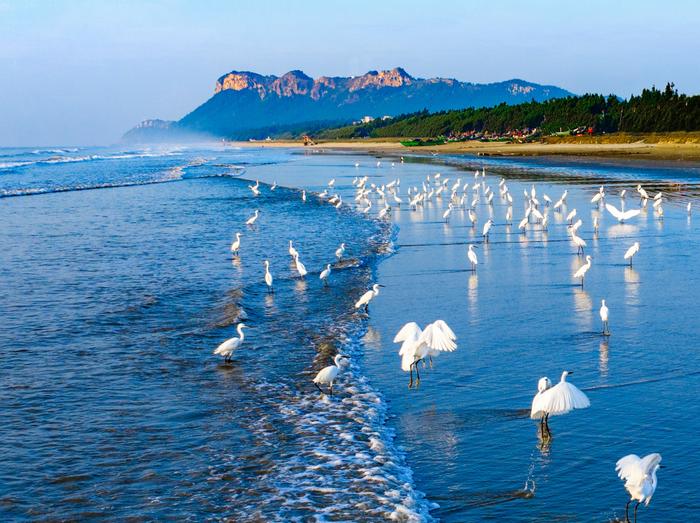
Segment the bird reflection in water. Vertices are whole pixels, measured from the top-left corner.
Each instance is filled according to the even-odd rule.
[[[609,338],[604,338],[606,339],[601,340],[599,347],[599,372],[601,377],[605,378],[608,374],[609,350]]]

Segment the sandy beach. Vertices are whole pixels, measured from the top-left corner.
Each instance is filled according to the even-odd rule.
[[[348,141],[331,141],[321,142],[305,148],[316,149],[391,153],[456,154],[502,157],[561,156],[676,162],[700,162],[700,133],[665,133],[661,135],[614,135],[586,137],[546,138],[544,142],[522,144],[518,143],[486,142],[453,142],[438,146],[406,147],[400,144],[400,139],[367,139]],[[274,140],[273,141],[231,142],[231,145],[249,147],[304,147],[299,140]]]

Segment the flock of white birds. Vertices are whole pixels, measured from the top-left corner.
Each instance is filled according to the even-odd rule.
[[[473,228],[478,224],[477,205],[484,202],[492,217],[495,192],[487,182],[485,170],[476,170],[471,186],[460,178],[453,181],[439,173],[427,176],[420,186],[412,186],[402,195],[400,177],[380,185],[369,182],[369,176],[355,177],[352,182],[355,209],[362,214],[368,214],[372,208],[378,208],[377,219],[388,219],[395,207],[406,206],[413,210],[430,202],[447,202],[442,218],[448,223],[455,209],[464,209]],[[443,352],[454,352],[457,347],[457,337],[445,321],[439,319],[422,328],[412,321],[405,324],[394,337],[394,343],[400,343],[401,370],[409,373],[409,389],[420,384],[419,364],[433,366],[433,358]],[[551,437],[548,418],[591,406],[589,397],[566,379],[573,371],[565,370],[555,386],[548,377],[540,377],[531,408],[531,418],[539,420],[540,434],[543,439]],[[655,491],[661,454],[653,453],[641,458],[631,453],[616,463],[616,470],[630,496],[624,512],[628,522],[630,502],[636,501],[634,517],[636,522],[638,506],[642,503],[648,505]],[[627,209],[626,201],[632,198],[625,189],[618,193],[619,207],[610,202],[611,198],[603,185],[591,199],[591,205],[605,208],[620,224],[636,218],[651,201],[656,218],[662,221],[664,194],[658,191],[653,197],[639,184],[634,208]],[[547,193],[538,198],[537,188],[533,185],[524,192],[524,214],[517,227],[521,234],[527,234],[528,229],[539,227],[544,232],[548,228],[550,212],[563,213],[566,209],[568,189],[555,201]],[[583,287],[586,274],[593,266],[593,257],[584,254],[588,243],[577,234],[583,223],[577,216],[577,209],[572,209],[565,216],[571,241],[585,261],[572,275]],[[324,395],[323,384],[332,396],[333,385],[348,358],[338,353],[333,364],[321,369],[313,379],[313,383]],[[243,344],[245,324],[239,323],[236,328],[239,336],[226,340],[215,349],[214,354],[222,356],[229,364],[235,351]],[[335,189],[335,179],[331,179],[323,191],[315,194],[317,198],[337,208],[347,204]],[[499,199],[506,204],[505,225],[513,224],[513,197],[503,177],[497,187]],[[369,313],[369,304],[379,293],[382,285],[376,283],[353,304],[356,310]],[[300,279],[309,274],[291,239],[288,250]],[[603,298],[600,309],[603,336],[610,336],[608,306]],[[474,244],[468,244],[467,260],[472,271],[476,271],[480,262]],[[625,251],[624,258],[631,266],[641,247],[637,240]],[[264,260],[264,281],[270,293],[274,291],[269,260]],[[480,230],[483,242],[488,242],[494,222],[490,216]],[[328,263],[318,276],[324,285],[328,285],[333,265]],[[242,233],[237,232],[230,249],[233,256],[239,256]],[[346,253],[346,244],[342,243],[333,254],[339,262]],[[260,214],[257,209],[244,224],[253,228]],[[261,195],[260,182],[248,186],[255,196]],[[599,222],[596,216],[593,221],[593,233],[598,236]],[[307,193],[304,189],[300,195],[303,202],[307,202]],[[692,209],[689,202],[686,208],[689,217]],[[276,181],[268,189],[274,191],[277,187]]]

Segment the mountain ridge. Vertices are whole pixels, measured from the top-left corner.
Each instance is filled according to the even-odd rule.
[[[216,81],[212,97],[166,129],[159,128],[156,136],[197,133],[212,138],[244,139],[265,137],[269,134],[348,123],[366,116],[379,117],[403,114],[425,109],[433,111],[497,105],[501,103],[514,104],[534,100],[542,100],[571,96],[570,92],[552,85],[542,85],[515,78],[507,81],[481,84],[440,77],[424,79],[412,76],[401,67],[385,70],[372,70],[360,76],[319,76],[316,80],[300,70],[292,70],[280,76],[234,70],[219,77]],[[152,128],[142,123],[125,134],[127,140],[141,139],[156,134]]]

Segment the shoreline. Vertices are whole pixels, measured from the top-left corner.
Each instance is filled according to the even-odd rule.
[[[693,164],[700,165],[700,143],[688,141],[660,141],[651,143],[643,140],[618,143],[598,143],[597,137],[583,138],[578,141],[569,141],[559,140],[555,143],[528,143],[524,144],[493,142],[454,142],[436,146],[403,147],[397,139],[377,140],[371,139],[351,141],[329,141],[307,146],[296,140],[284,140],[245,142],[227,142],[228,145],[239,147],[270,148],[295,148],[312,150],[350,151],[370,153],[415,154],[433,155],[440,154],[461,155],[479,157],[525,158],[530,157],[567,157],[573,159],[591,159],[658,162]]]

